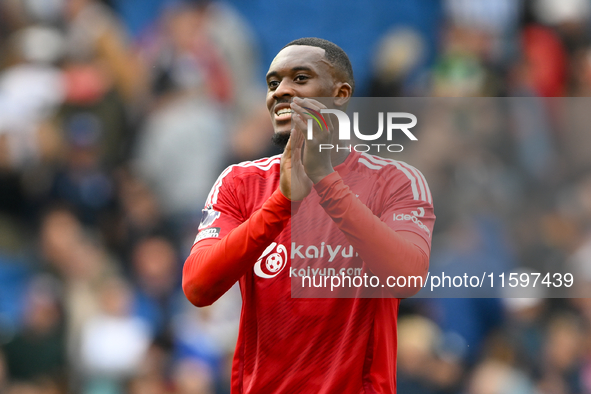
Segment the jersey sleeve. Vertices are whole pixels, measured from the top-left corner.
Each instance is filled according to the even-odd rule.
[[[183,267],[182,284],[183,290],[188,300],[197,306],[207,306],[214,302],[229,289],[247,272],[252,269],[257,260],[279,234],[288,226],[294,206],[296,210],[299,205],[286,198],[278,187],[260,207],[245,218],[244,198],[240,198],[231,167],[218,178],[208,197],[197,237]]]
[[[415,233],[424,239],[431,248],[432,233],[435,221],[435,217],[431,194],[427,183],[423,175],[415,168],[406,164],[401,164],[399,168],[384,177],[384,182],[380,187],[383,201],[380,218],[387,226],[395,231],[405,231]],[[388,169],[395,168],[388,165]]]
[[[194,244],[205,239],[220,239],[227,235],[230,231],[241,224],[245,219],[243,214],[240,209],[239,201],[232,171],[233,166],[230,166],[221,174],[213,186],[209,194],[202,212],[202,216],[197,235],[195,239]]]
[[[354,195],[337,172],[333,172],[317,183],[314,187],[320,197],[320,204],[342,232],[353,247],[372,272],[384,281],[390,276],[398,277],[403,276],[407,277],[416,276],[427,277],[429,262],[429,250],[425,250],[412,239],[402,226],[397,232],[386,223]],[[421,288],[418,284],[411,285],[410,280],[408,285],[403,288],[390,289],[397,298],[406,298],[418,292]]]

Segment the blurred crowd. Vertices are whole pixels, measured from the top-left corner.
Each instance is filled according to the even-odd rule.
[[[229,374],[242,302],[235,287],[211,307],[197,309],[187,302],[180,287],[182,265],[197,232],[202,206],[213,182],[226,165],[279,153],[270,143],[272,130],[264,104],[265,89],[255,25],[228,2],[200,0],[159,0],[140,3],[129,0],[1,0],[0,5],[0,394],[229,394]],[[506,269],[516,266],[573,273],[578,284],[568,299],[544,299],[543,292],[527,298],[404,300],[399,321],[399,394],[591,394],[591,270],[591,134],[588,130],[591,86],[591,3],[587,0],[425,0],[425,6],[442,8],[436,51],[431,50],[422,31],[412,26],[392,25],[370,49],[371,78],[357,81],[359,95],[378,97],[436,96],[415,144],[396,157],[419,167],[429,181],[438,217],[433,239],[432,267],[458,272],[490,265]],[[140,29],[124,10],[158,4],[157,16]],[[442,97],[484,97],[508,98],[449,101]],[[348,51],[346,34],[336,42]]]

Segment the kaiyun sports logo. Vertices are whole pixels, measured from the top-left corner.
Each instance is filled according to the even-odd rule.
[[[387,112],[384,117],[384,112],[378,112],[378,130],[373,134],[362,134],[359,128],[359,112],[353,112],[353,130],[354,134],[359,140],[366,141],[376,141],[384,134],[384,118],[386,118],[386,136],[388,141],[392,141],[392,137],[395,130],[401,130],[411,141],[417,141],[416,137],[409,129],[417,125],[417,119],[415,115],[405,112]],[[329,130],[323,114],[331,114],[335,115],[338,121],[338,133],[340,141],[351,141],[351,123],[349,117],[345,112],[335,109],[323,109],[316,111],[307,107],[303,107],[310,112],[305,113],[309,115],[313,118],[308,120],[307,125],[307,139],[311,140],[313,137],[314,120],[321,129]],[[382,148],[393,153],[400,152],[403,150],[403,146],[399,144],[377,144],[372,144],[339,145],[327,144],[319,144],[319,151],[336,149],[337,151],[342,150],[361,152],[369,152],[372,147],[377,148],[377,153]],[[395,119],[407,119],[411,122],[403,123],[395,123]]]
[[[284,269],[287,264],[287,251],[284,245],[272,242],[265,250],[254,265],[254,273],[259,277],[267,279],[275,277]]]

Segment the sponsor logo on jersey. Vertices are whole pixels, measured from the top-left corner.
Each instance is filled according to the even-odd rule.
[[[200,224],[198,229],[201,230],[208,227],[212,225],[216,219],[220,217],[220,212],[213,210],[213,208],[209,207],[206,209],[202,210],[202,216]]]
[[[340,259],[341,257],[344,259],[356,257],[358,256],[358,254],[351,245],[332,245],[322,242],[319,246],[313,245],[299,245],[295,242],[292,242],[291,249],[291,259],[301,258],[302,259],[327,259],[328,262],[332,262],[336,259]]]
[[[195,243],[203,239],[211,238],[215,238],[219,237],[220,233],[220,228],[218,227],[213,227],[215,228],[210,228],[204,229],[200,231],[199,232],[196,238],[194,243]]]
[[[400,214],[393,213],[393,221],[411,221],[414,223],[420,228],[426,231],[429,236],[431,235],[429,228],[420,221],[416,216],[420,217],[424,216],[424,208],[418,208],[418,212],[416,211],[412,211],[411,214],[407,214],[399,213]]]
[[[412,214],[417,217],[423,217],[425,212],[424,209],[425,208],[419,207],[418,206],[417,211],[411,211]]]
[[[284,245],[273,242],[265,250],[254,265],[254,273],[259,277],[267,279],[275,277],[284,269],[287,264],[287,251]]]

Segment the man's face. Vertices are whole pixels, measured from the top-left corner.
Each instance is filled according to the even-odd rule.
[[[324,56],[325,50],[317,47],[293,45],[281,50],[271,64],[266,79],[268,88],[266,102],[271,118],[275,133],[288,136],[292,127],[291,120],[292,112],[289,105],[293,97],[334,97],[338,89],[334,76],[335,69]]]

